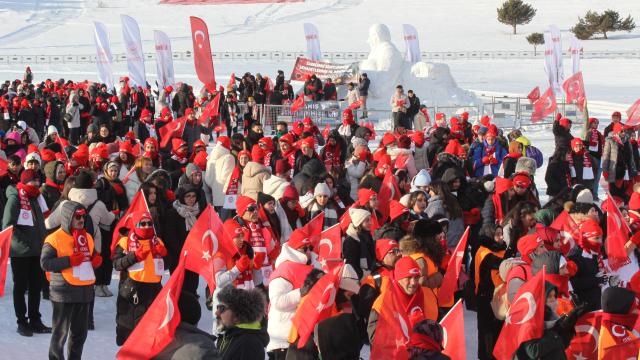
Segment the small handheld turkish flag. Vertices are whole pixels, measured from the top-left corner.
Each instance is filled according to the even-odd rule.
[[[466,248],[469,234],[469,228],[468,226],[460,239],[450,259],[440,288],[437,295],[440,306],[448,306],[453,303],[454,297],[454,292],[457,290],[459,277],[462,265],[463,256]]]
[[[534,104],[534,110],[531,117],[532,122],[536,122],[552,114],[557,109],[557,105],[555,95],[550,87]]]
[[[536,86],[527,96],[527,97],[532,105],[534,103],[540,98],[540,90],[538,86]]]
[[[160,145],[162,149],[168,146],[172,138],[177,138],[182,137],[184,130],[186,122],[186,117],[181,117],[183,118],[176,119],[168,123],[159,130],[159,132],[161,139]]]
[[[568,359],[597,360],[598,352],[599,335],[601,323],[601,316],[602,312],[589,312],[580,317],[576,323],[575,328],[576,336],[574,336],[565,352]]]
[[[493,355],[499,360],[504,360],[511,359],[518,347],[523,343],[532,339],[541,338],[544,331],[545,286],[545,278],[544,269],[535,276],[521,286],[509,308],[502,330],[497,340],[494,348]]]
[[[628,118],[626,125],[630,126],[634,126],[640,124],[640,99],[639,99],[626,111]]]
[[[215,289],[215,277],[213,263],[213,259],[217,254],[226,261],[234,256],[238,252],[230,237],[225,231],[221,220],[209,203],[206,208],[194,224],[187,237],[183,246],[183,251],[187,252],[186,269],[197,273],[205,279],[210,289]]]
[[[111,246],[111,253],[113,257],[118,240],[123,236],[119,233],[121,228],[127,228],[131,229],[136,225],[131,223],[131,219],[134,213],[141,212],[147,212],[149,211],[145,196],[142,190],[139,190],[135,195],[131,203],[129,208],[122,218],[118,221],[114,229],[113,234]]]
[[[440,323],[443,329],[443,353],[451,358],[451,360],[466,360],[466,344],[465,337],[459,335],[464,333],[464,317],[462,303],[462,299],[460,299],[442,319]]]
[[[171,342],[174,337],[176,329],[181,320],[181,316],[178,305],[178,301],[181,293],[184,280],[185,266],[186,255],[182,255],[180,259],[177,267],[171,276],[126,341],[115,357],[119,360],[132,360],[149,359],[153,358],[157,355]]]
[[[11,239],[13,231],[13,225],[1,231],[0,234],[0,297],[4,296],[4,290],[6,279],[7,267],[9,256]]]
[[[615,271],[625,264],[629,260],[625,246],[625,245],[629,239],[630,230],[619,209],[609,193],[606,200],[605,200],[607,212],[607,227],[606,248],[609,266]]]
[[[316,216],[312,219],[305,225],[301,228],[308,237],[313,247],[316,249],[318,248],[322,233],[323,229],[324,219],[324,213],[322,212]]]
[[[219,115],[219,111],[220,99],[221,94],[219,91],[214,98],[209,102],[202,112],[198,120],[199,123],[204,126],[208,126],[209,123],[209,119]]]
[[[582,72],[577,72],[565,81],[562,86],[566,94],[566,99],[567,103],[571,103],[575,102],[581,112],[583,112],[586,100],[586,96],[585,92],[583,79]]]
[[[305,104],[304,97],[303,95],[299,95],[298,97],[291,106],[291,112],[296,112],[303,108]]]
[[[322,232],[318,244],[314,247],[318,255],[318,261],[324,265],[327,260],[336,260],[341,258],[342,248],[342,234],[340,224],[335,224],[335,225]]]

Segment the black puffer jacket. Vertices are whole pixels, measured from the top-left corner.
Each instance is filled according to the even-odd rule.
[[[583,256],[583,249],[577,245],[572,249],[570,250],[567,257],[577,265],[578,270],[576,274],[570,278],[571,284],[580,301],[588,303],[588,308],[593,311],[601,309],[601,290],[599,278],[596,278],[596,274],[600,271],[598,265],[598,260],[596,256],[590,258]]]
[[[318,158],[313,158],[304,164],[300,172],[293,177],[292,181],[296,189],[301,196],[311,191],[312,193],[317,183],[322,182],[326,178],[327,174],[324,164]]]
[[[565,153],[571,149],[570,143],[573,138],[569,130],[559,124],[559,121],[554,121],[553,125],[552,130],[554,136],[555,144],[555,151],[558,152]]]
[[[265,358],[265,348],[269,342],[269,336],[265,328],[255,329],[250,329],[237,327],[233,327],[218,338],[217,345],[223,360],[252,360]]]

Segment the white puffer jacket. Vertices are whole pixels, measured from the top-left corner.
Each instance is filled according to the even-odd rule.
[[[267,347],[267,351],[278,349],[286,349],[289,347],[288,338],[292,323],[292,319],[299,304],[301,298],[300,293],[300,289],[293,289],[293,285],[288,281],[283,278],[275,278],[269,284],[269,293],[270,305],[268,315],[268,332],[270,341]],[[307,264],[307,256],[300,252],[292,249],[286,244],[282,246],[282,250],[275,263],[275,269],[286,261],[290,261],[302,264]]]
[[[273,196],[276,201],[282,198],[284,192],[286,188],[290,183],[287,179],[277,176],[273,175],[265,180],[263,184],[263,193]]]
[[[100,228],[108,230],[115,219],[115,215],[109,211],[107,209],[104,203],[97,198],[97,189],[82,189],[74,188],[69,191],[68,196],[69,200],[77,202],[81,204],[86,208],[93,206],[89,214],[93,224],[94,233],[90,235],[93,235],[96,250],[100,251],[102,243]],[[64,201],[56,207],[45,221],[45,225],[47,229],[57,229],[60,225],[60,210],[64,202]],[[105,241],[110,241],[110,239],[106,239]]]
[[[236,160],[229,150],[220,144],[216,144],[209,155],[204,176],[204,182],[211,190],[213,205],[216,206],[223,206],[228,183],[231,176],[236,165]]]
[[[357,200],[357,195],[359,184],[361,179],[364,175],[366,171],[366,162],[352,158],[347,160],[345,165],[347,172],[347,177],[351,187],[350,191],[350,195],[352,200]]]

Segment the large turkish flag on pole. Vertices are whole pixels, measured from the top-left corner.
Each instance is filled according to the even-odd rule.
[[[582,72],[577,72],[566,80],[562,85],[564,90],[566,94],[566,103],[572,103],[575,101],[580,111],[583,112],[586,100],[586,96],[585,92],[583,79]]]
[[[210,93],[212,93],[216,90],[216,86],[214,70],[208,30],[206,23],[201,18],[191,16],[190,20],[192,35],[194,55],[194,63],[197,75],[199,79],[205,86]]]
[[[443,354],[448,355],[453,360],[466,360],[466,347],[464,333],[464,320],[462,304],[462,300],[459,300],[442,319],[440,323],[443,329]]]
[[[534,102],[534,110],[531,117],[531,121],[535,123],[536,122],[552,114],[557,108],[557,104],[555,96],[553,92],[552,88],[549,88],[538,100]]]

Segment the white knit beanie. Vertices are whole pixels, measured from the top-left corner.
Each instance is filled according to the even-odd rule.
[[[371,216],[371,214],[369,211],[362,209],[354,208],[350,208],[349,211],[349,215],[351,219],[352,224],[356,227],[359,227],[367,218]]]
[[[314,197],[323,195],[325,196],[329,196],[331,195],[331,191],[329,187],[325,182],[322,182],[317,184],[314,190]]]

